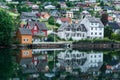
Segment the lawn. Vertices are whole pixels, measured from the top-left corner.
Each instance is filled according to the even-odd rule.
[[[45,22],[46,25],[49,30],[50,30],[54,28],[56,28],[54,29],[59,28],[55,25],[51,25],[47,22]]]

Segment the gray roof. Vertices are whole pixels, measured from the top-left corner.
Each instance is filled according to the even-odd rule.
[[[31,12],[22,12],[20,18],[23,19],[27,19],[36,18],[37,17],[35,13]]]
[[[25,34],[30,35],[32,34],[30,30],[31,29],[23,28],[19,28],[20,33],[24,35],[27,35]]]
[[[46,24],[44,22],[34,21],[29,21],[27,22],[29,25],[30,29],[32,29],[36,24],[38,26],[39,30],[47,30]]]
[[[99,23],[99,27],[104,27],[103,23],[101,22],[100,18],[90,17],[92,16],[86,16],[88,17],[84,17],[86,18],[90,21],[88,22],[95,23]]]
[[[120,29],[120,23],[114,22],[108,22],[108,26],[109,26],[113,29]]]
[[[75,31],[76,29],[80,29],[80,31],[85,32],[88,30],[86,28],[83,23],[82,25],[80,22],[77,23],[73,22],[72,24],[64,23],[62,24],[58,30],[58,31],[63,30],[65,30],[67,28],[72,29],[70,30]]]

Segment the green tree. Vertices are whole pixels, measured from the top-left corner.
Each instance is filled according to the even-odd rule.
[[[13,19],[6,11],[0,10],[0,17],[1,15],[0,20],[0,46],[9,46],[11,43],[11,34],[13,26],[14,26]]]
[[[120,41],[120,34],[114,34],[114,32],[111,36],[111,37],[113,40],[117,40]]]
[[[106,26],[104,29],[104,37],[109,37],[107,38],[111,39],[111,36],[113,32],[111,27],[110,26]]]
[[[24,6],[20,5],[16,7],[18,8],[17,9],[19,13],[24,12],[28,12],[32,11],[32,8],[28,7],[29,6]]]
[[[56,24],[55,23],[54,17],[52,16],[48,19],[48,23],[52,25]]]

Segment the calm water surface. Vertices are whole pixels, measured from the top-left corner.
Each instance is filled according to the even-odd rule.
[[[18,80],[120,80],[120,50],[112,50],[96,51],[92,50],[86,51],[82,50],[73,50],[55,49],[13,49],[0,49],[0,80],[13,80],[11,79]]]

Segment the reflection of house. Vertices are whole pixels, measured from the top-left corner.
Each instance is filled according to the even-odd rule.
[[[82,72],[91,71],[98,71],[101,67],[103,63],[103,53],[101,52],[89,52],[91,53],[87,54],[87,59],[85,63],[83,63],[85,64],[80,67]]]
[[[79,66],[83,64],[85,62],[86,58],[86,53],[77,51],[71,51],[73,52],[67,51],[63,52],[60,52],[58,55],[58,62],[59,62],[61,66],[66,67],[72,67],[74,69],[79,68]]]
[[[34,54],[33,50],[20,50],[20,53],[18,59],[19,57],[19,64],[20,64],[22,68],[22,72],[25,73],[37,73],[42,71],[43,72],[47,71],[46,70],[47,62],[47,53],[41,53],[43,54],[40,53]]]
[[[89,52],[83,52],[75,51],[69,52],[71,51],[66,51],[64,52],[60,52],[58,55],[58,61],[62,67],[66,67],[65,68],[69,66],[70,67],[73,69],[77,69],[78,68],[79,69],[80,67],[82,73],[83,72],[89,72],[87,73],[91,72],[94,72],[99,71],[99,70],[101,67],[103,63],[103,53],[101,52],[91,52],[93,51]]]
[[[16,34],[18,41],[22,44],[32,44],[32,34],[30,30],[31,29],[19,28]]]
[[[25,73],[33,73],[37,72],[37,70],[32,62],[32,50],[21,50],[19,56],[19,63],[22,67],[22,72]]]

